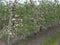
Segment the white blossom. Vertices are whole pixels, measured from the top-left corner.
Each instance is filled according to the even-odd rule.
[[[15,17],[19,17],[19,15],[15,15]]]
[[[12,35],[12,32],[9,32],[9,35]]]
[[[12,21],[16,20],[17,19],[13,18]]]
[[[22,23],[23,20],[24,19],[20,19]]]
[[[18,24],[16,24],[16,26],[21,26]]]

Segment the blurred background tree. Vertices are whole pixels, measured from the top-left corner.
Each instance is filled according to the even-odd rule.
[[[33,31],[34,31],[38,30],[36,31],[40,30],[41,26],[44,28],[47,28],[49,24],[50,26],[51,24],[60,20],[60,5],[58,0],[54,0],[54,2],[47,0],[36,0],[38,1],[31,0],[27,1],[27,0],[22,4],[18,2],[18,0],[13,1],[15,2],[9,1],[10,2],[5,1],[5,3],[0,0],[0,33],[1,37],[0,38],[4,37],[5,34],[5,36],[8,37],[8,41],[8,45],[11,45],[9,42],[12,34],[13,38],[15,36],[16,37],[17,36],[24,35],[24,36],[29,34]],[[7,39],[6,37],[6,39],[7,41]]]

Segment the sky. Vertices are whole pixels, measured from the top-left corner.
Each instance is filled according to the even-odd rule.
[[[22,2],[26,0],[21,0]],[[11,1],[15,1],[13,0],[11,0]],[[10,1],[8,0],[6,0],[8,1]],[[52,0],[52,1],[53,1],[54,0]]]
[[[20,0],[19,2],[21,3],[24,3],[26,0]],[[14,1],[14,0],[6,0],[7,1],[9,2],[9,1]],[[5,0],[4,0],[5,1]]]
[[[27,0],[20,0],[20,3],[22,3]],[[13,0],[5,0],[8,1],[15,1]],[[51,0],[53,1],[55,0]],[[29,1],[30,0],[28,0],[28,1]],[[37,1],[38,0],[36,0],[36,1]]]
[[[20,0],[19,2],[23,4],[26,0]],[[13,0],[3,0],[5,1],[9,1],[7,2],[11,1],[15,1]],[[53,2],[55,0],[48,0]],[[39,0],[35,0],[37,1]],[[28,0],[28,1],[29,1],[30,0]],[[60,0],[59,1],[60,3]]]

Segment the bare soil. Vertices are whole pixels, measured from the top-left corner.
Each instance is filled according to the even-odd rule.
[[[60,31],[60,25],[53,27],[49,29],[48,29],[47,33],[46,33],[35,39],[31,41],[27,42],[27,44],[25,45],[40,45],[40,43],[51,36],[53,36],[56,32]]]

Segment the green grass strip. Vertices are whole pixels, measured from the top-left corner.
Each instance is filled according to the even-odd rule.
[[[52,36],[45,40],[41,43],[39,44],[42,45],[54,45],[57,41],[58,40],[60,39],[60,32],[58,32],[53,36]]]

